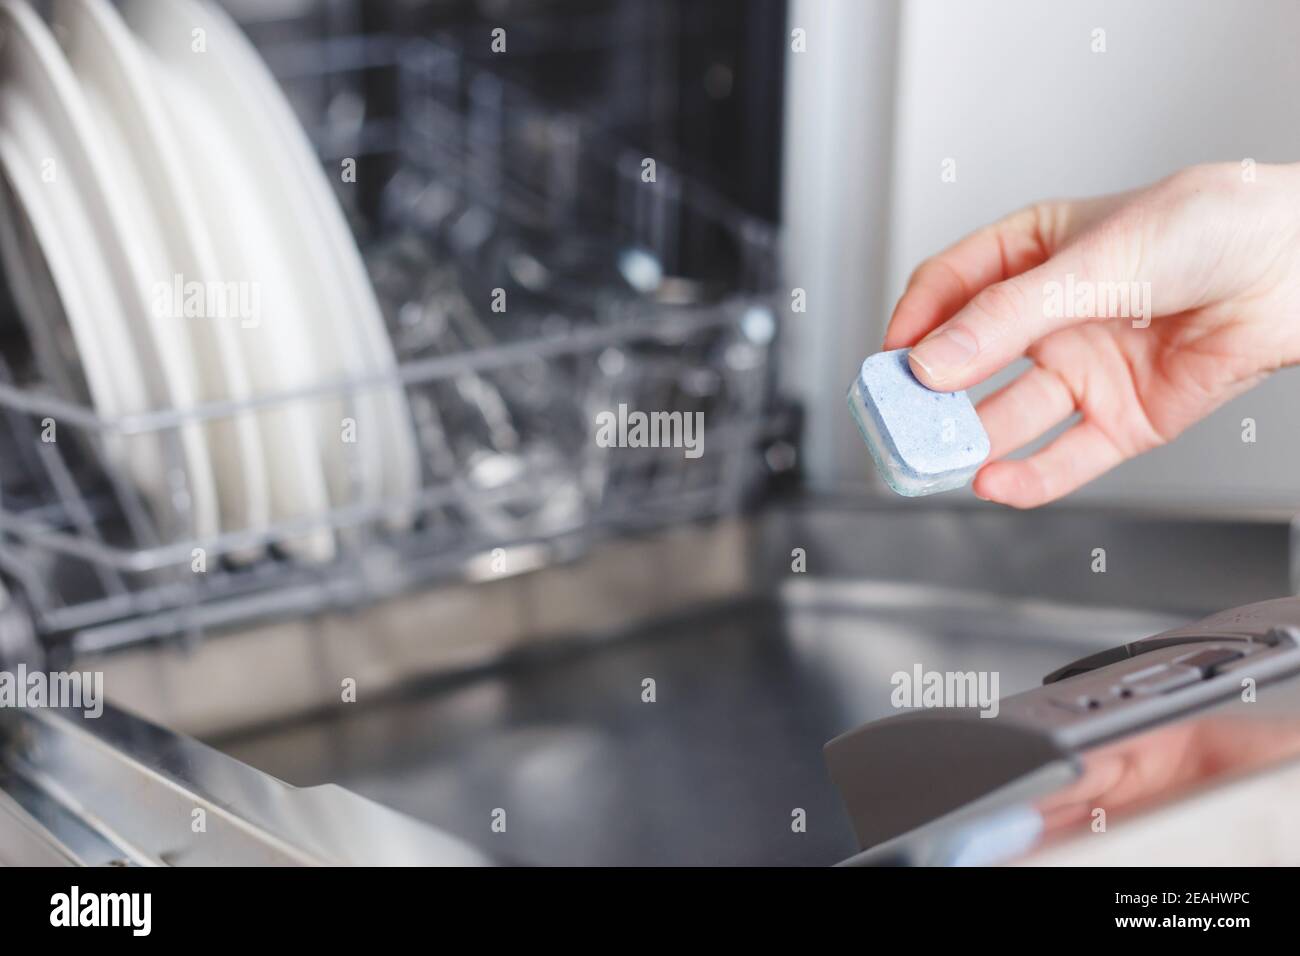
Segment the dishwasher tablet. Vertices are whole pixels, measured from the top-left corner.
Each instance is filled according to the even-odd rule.
[[[954,489],[966,485],[990,453],[990,441],[965,391],[940,392],[929,389],[915,378],[908,363],[909,348],[873,354],[863,362],[858,376],[848,392],[848,404],[878,468],[888,485],[901,496],[921,496]]]

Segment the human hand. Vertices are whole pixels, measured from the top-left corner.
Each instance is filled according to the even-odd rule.
[[[1143,190],[1100,199],[1039,203],[971,235],[919,266],[893,312],[883,348],[912,347],[912,371],[929,387],[950,392],[976,385],[1023,355],[1034,365],[977,406],[992,445],[989,459],[976,476],[973,489],[981,497],[1019,508],[1035,507],[1067,494],[1127,459],[1168,441],[1279,367],[1300,361],[1300,165],[1257,166],[1251,182],[1236,164],[1191,167]],[[1078,412],[1080,419],[1043,449],[1020,461],[1003,458]]]

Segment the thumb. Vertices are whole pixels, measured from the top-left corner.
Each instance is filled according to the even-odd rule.
[[[1010,279],[987,286],[951,318],[915,346],[909,356],[913,372],[922,383],[939,391],[957,391],[981,382],[1024,354],[1033,343],[1054,331],[1089,320],[1127,318],[1138,328],[1151,322],[1150,284],[1138,281],[1119,250],[1133,247],[1124,237],[1110,237],[1110,248],[1100,248],[1092,236],[1062,250],[1047,262]]]

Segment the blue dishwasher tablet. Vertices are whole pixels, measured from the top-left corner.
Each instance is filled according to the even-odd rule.
[[[909,348],[873,354],[864,361],[859,374],[848,393],[849,406],[882,476],[894,491],[904,496],[920,496],[958,488],[966,484],[989,455],[991,443],[965,391],[939,392],[927,388],[914,377],[908,362]]]

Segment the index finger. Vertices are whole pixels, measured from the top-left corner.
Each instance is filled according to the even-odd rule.
[[[1021,273],[1046,261],[1054,244],[1046,240],[1049,215],[1046,206],[1034,205],[970,234],[921,264],[911,276],[906,290],[896,305],[885,335],[884,350],[911,346],[962,308],[983,288]]]
[[[1036,203],[975,232],[922,263],[912,275],[905,292],[897,304],[886,331],[884,350],[911,347],[966,306],[981,289],[1014,277],[1043,264],[1075,236],[1128,200],[1134,193],[1128,192],[1081,200],[1060,200]]]

